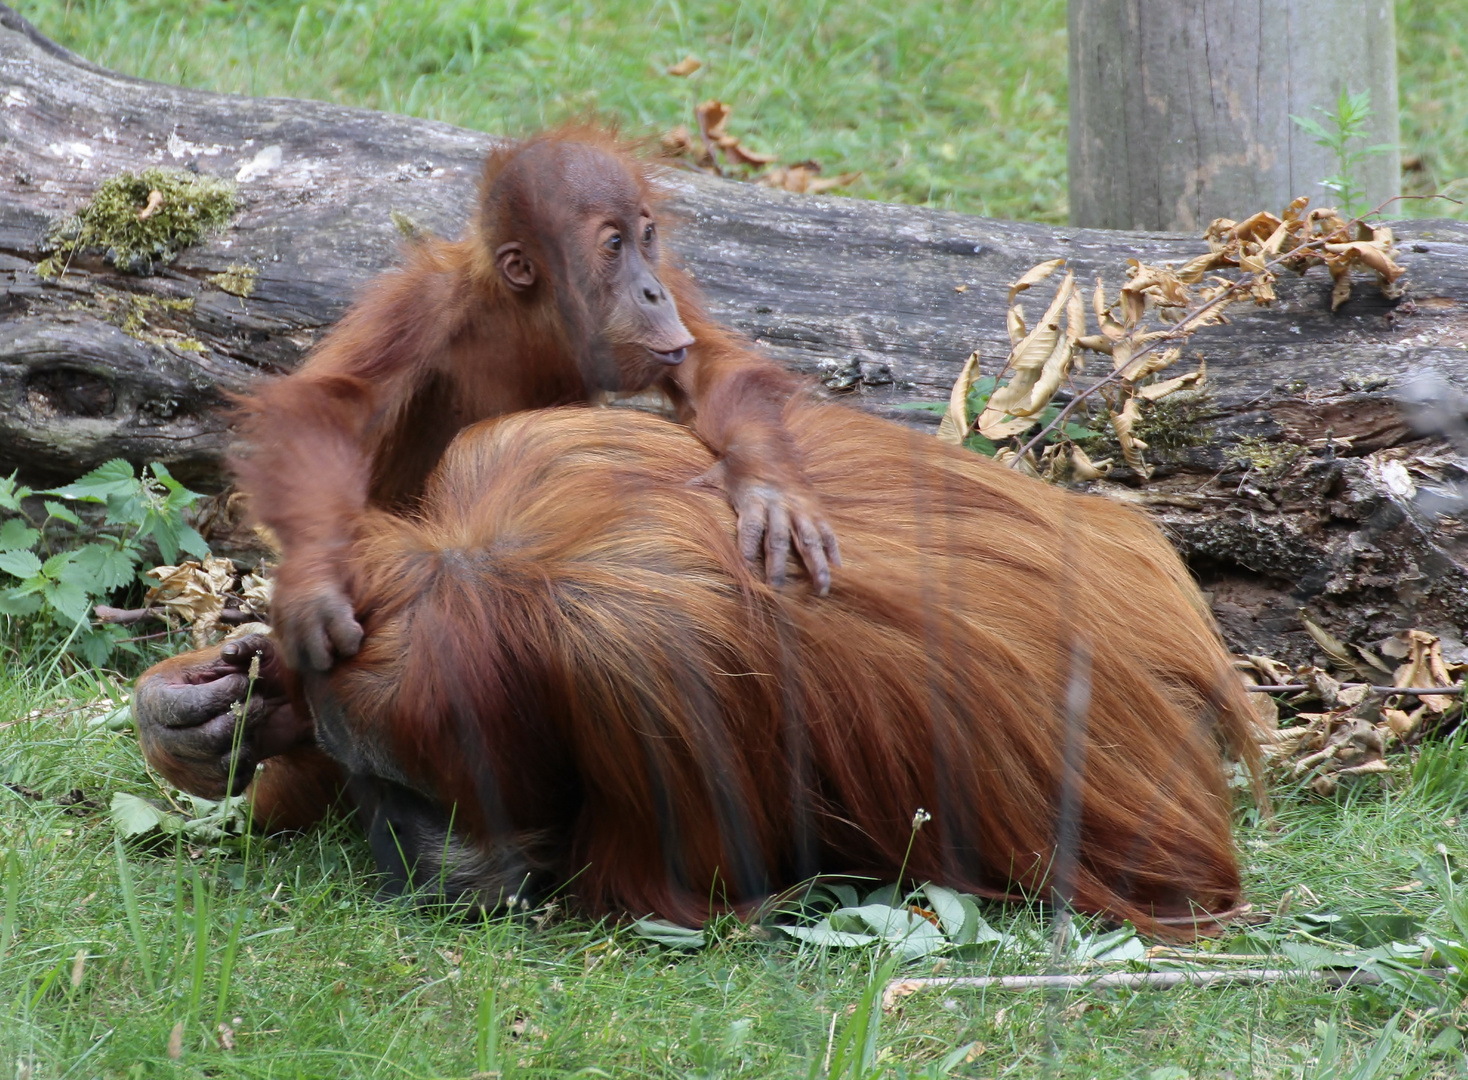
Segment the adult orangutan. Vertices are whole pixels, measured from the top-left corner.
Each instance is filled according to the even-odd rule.
[[[763,544],[766,576],[779,585],[793,543],[821,593],[829,587],[829,566],[839,564],[837,543],[791,444],[781,413],[800,382],[704,314],[690,281],[662,259],[650,173],[603,132],[587,128],[547,134],[489,155],[476,217],[461,241],[426,240],[408,250],[404,267],[376,278],[296,373],[263,386],[242,403],[243,443],[231,461],[240,488],[280,542],[285,557],[277,579],[276,626],[292,667],[323,671],[356,651],[362,635],[345,572],[356,526],[367,506],[406,508],[421,495],[425,479],[456,432],[472,422],[520,410],[587,401],[599,394],[660,388],[718,460],[719,481],[738,515],[741,551],[754,560]]]
[[[848,552],[827,599],[808,586],[774,589],[752,573],[738,546],[734,517],[721,494],[690,482],[712,466],[713,454],[684,428],[622,409],[521,413],[466,429],[448,450],[414,516],[362,510],[343,558],[365,638],[354,658],[291,684],[265,638],[177,657],[146,673],[133,700],[149,761],[186,790],[218,796],[230,770],[231,702],[243,699],[250,656],[264,657],[234,772],[252,783],[256,815],[277,824],[302,825],[325,809],[332,784],[347,776],[384,870],[489,903],[566,887],[588,913],[623,911],[697,923],[715,906],[747,902],[820,873],[899,874],[992,896],[1041,895],[1051,883],[1070,737],[1076,820],[1073,904],[1156,932],[1187,935],[1240,900],[1220,745],[1252,757],[1253,714],[1186,568],[1143,515],[1113,502],[1051,487],[928,437],[839,406],[796,402],[786,414],[797,452]],[[906,853],[919,807],[933,815]]]

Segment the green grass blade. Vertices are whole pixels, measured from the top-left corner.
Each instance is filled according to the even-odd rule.
[[[130,933],[132,937],[146,984],[150,990],[156,989],[152,960],[143,929],[132,872],[121,839],[114,835],[113,840],[118,870],[119,882]]]

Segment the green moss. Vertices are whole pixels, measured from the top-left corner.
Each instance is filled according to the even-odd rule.
[[[1206,386],[1186,388],[1144,406],[1141,417],[1134,430],[1136,436],[1146,442],[1149,448],[1159,451],[1175,451],[1202,444],[1207,441],[1200,425],[1213,413],[1211,392]]]
[[[101,249],[106,260],[122,271],[143,274],[151,272],[155,263],[170,263],[178,252],[225,226],[241,205],[235,183],[180,170],[150,168],[139,174],[121,173],[104,181],[90,202],[75,214],[54,223],[45,241],[51,256],[36,267],[42,277],[59,276],[77,253]]]
[[[401,236],[409,240],[415,240],[421,237],[422,231],[416,221],[409,215],[393,207],[390,211],[390,220]]]
[[[180,317],[194,311],[195,301],[191,298],[173,299],[133,293],[97,286],[87,299],[73,303],[70,309],[90,312],[117,326],[130,336],[155,345],[164,345],[189,351],[202,352],[207,348],[202,342],[169,323],[182,324]]]
[[[223,272],[206,277],[206,283],[222,291],[241,298],[246,298],[253,294],[259,273],[257,269],[246,264],[232,263]]]
[[[1259,473],[1269,476],[1281,475],[1304,454],[1304,448],[1297,444],[1286,442],[1275,442],[1253,435],[1241,439],[1226,452],[1229,458],[1239,461]]]

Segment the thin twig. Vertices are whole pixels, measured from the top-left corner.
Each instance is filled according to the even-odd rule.
[[[1446,687],[1411,687],[1369,686],[1369,690],[1375,694],[1419,696],[1438,695],[1450,696],[1462,692],[1465,685],[1460,684]],[[1313,687],[1303,684],[1288,684],[1286,685],[1250,685],[1245,687],[1247,692],[1262,693],[1291,693],[1311,690]],[[1360,683],[1341,683],[1341,689],[1356,688],[1368,685]]]
[[[1040,989],[1076,990],[1110,988],[1137,989],[1168,989],[1180,986],[1208,987],[1235,984],[1259,984],[1303,980],[1334,988],[1359,985],[1381,985],[1382,979],[1376,973],[1359,969],[1344,970],[1338,969],[1304,970],[1293,968],[1241,968],[1223,969],[1135,972],[1107,972],[1090,975],[1034,975],[937,977],[894,980],[883,991],[883,1009],[890,1010],[901,998],[923,990],[961,988],[1025,991]]]
[[[97,604],[93,611],[98,622],[105,624],[126,625],[151,619],[167,622],[169,609],[159,606],[130,609],[123,609]],[[231,625],[260,620],[261,616],[236,608],[225,608],[220,615],[220,622]]]

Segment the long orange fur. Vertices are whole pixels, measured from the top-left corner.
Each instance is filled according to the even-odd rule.
[[[449,451],[416,519],[370,514],[353,557],[366,644],[316,695],[342,717],[355,752],[392,762],[411,787],[436,794],[480,844],[522,843],[593,912],[626,911],[697,923],[716,897],[738,902],[820,871],[893,877],[904,863],[915,810],[934,814],[906,857],[908,875],[990,895],[1045,895],[1054,862],[1071,654],[1079,638],[1092,655],[1074,905],[1162,933],[1178,933],[1168,922],[1230,909],[1241,899],[1220,746],[1251,754],[1252,713],[1188,572],[1152,525],[1133,510],[1031,481],[980,457],[841,407],[792,404],[785,420],[850,554],[830,598],[814,599],[802,582],[777,593],[751,573],[732,542],[731,512],[718,494],[687,485],[712,459],[688,432],[653,418],[591,409],[520,415],[467,430]],[[502,806],[482,807],[486,767]]]

